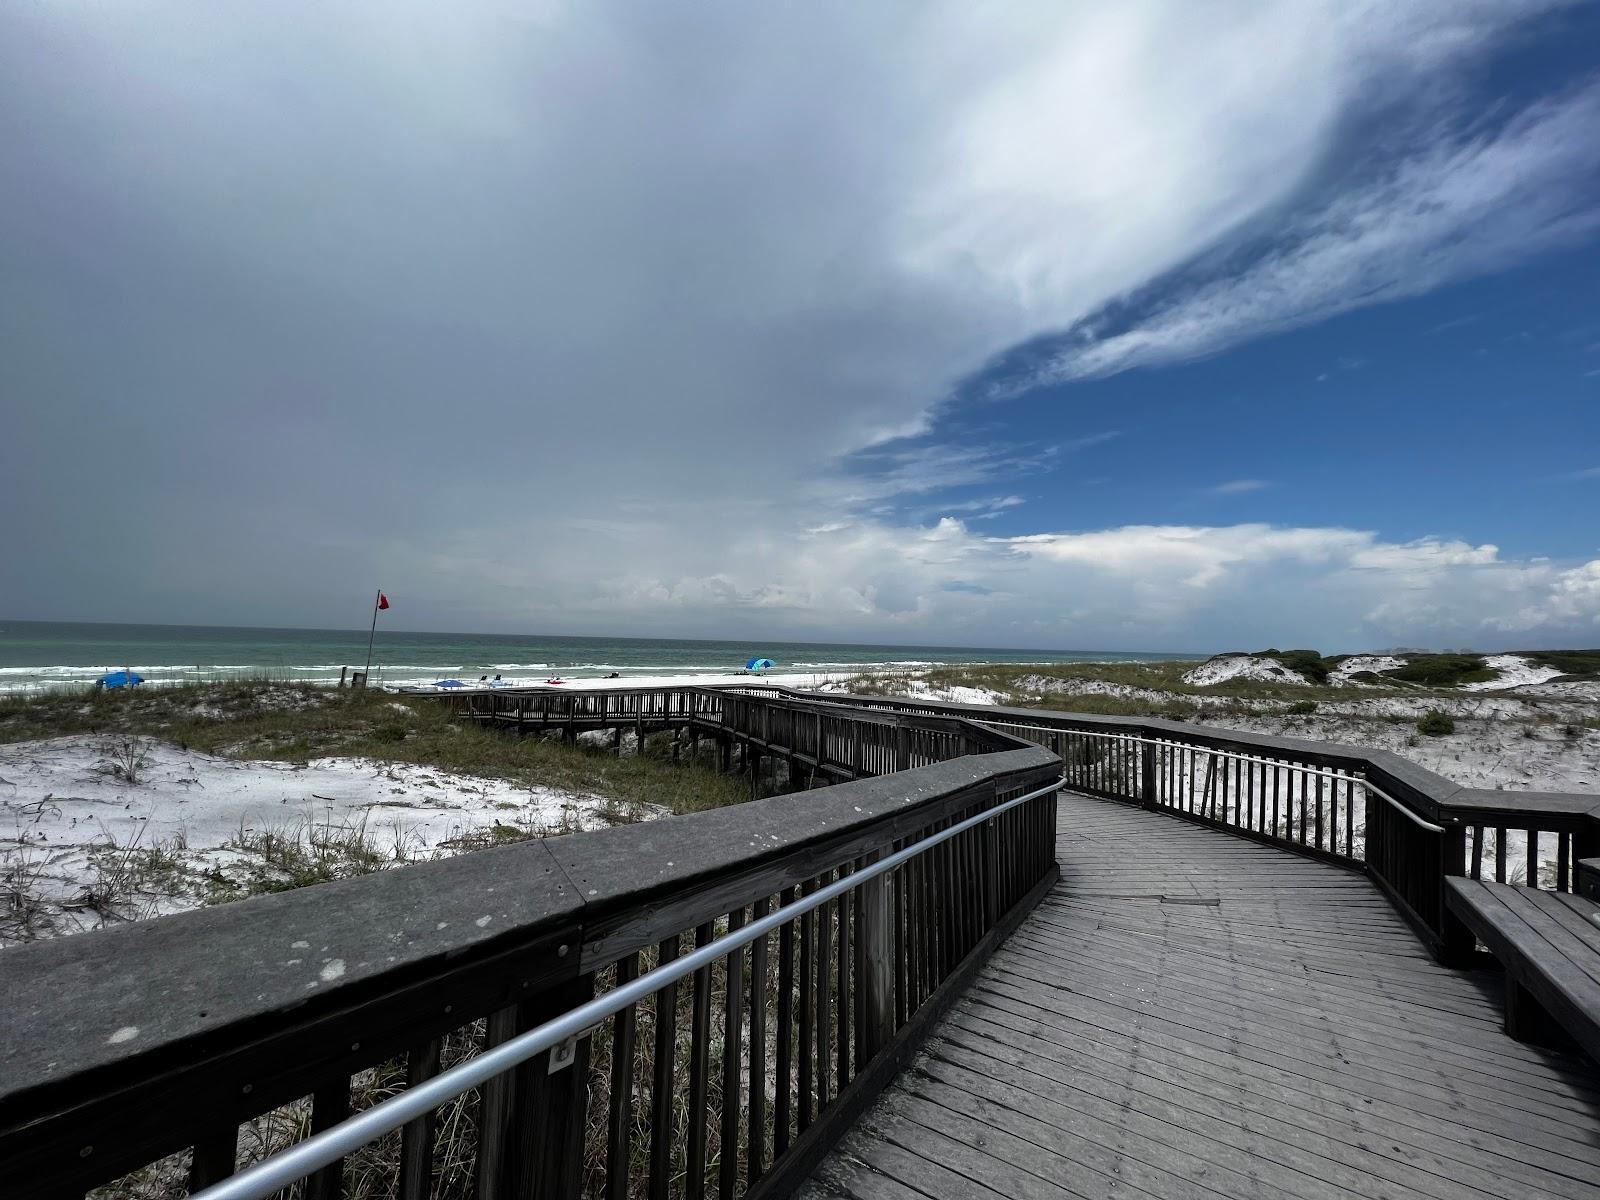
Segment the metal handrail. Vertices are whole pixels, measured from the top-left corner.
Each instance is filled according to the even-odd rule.
[[[996,805],[927,837],[713,941],[538,1026],[252,1166],[237,1175],[194,1194],[193,1200],[263,1200],[379,1137],[418,1118],[480,1084],[586,1033],[592,1026],[871,879],[894,869],[925,851],[1022,804],[1061,790],[1065,780],[1058,781]]]
[[[998,727],[1056,732],[1203,752],[1209,755],[1254,763],[1276,768],[1286,768],[1317,776],[1358,783],[1381,798],[1418,826],[1430,832],[1443,834],[1447,826],[1427,821],[1359,772],[1344,774],[1322,768],[1290,763],[1186,742],[1136,735],[1074,729],[1057,729],[1051,726],[1031,725],[1018,722],[986,721],[975,719],[976,723]]]

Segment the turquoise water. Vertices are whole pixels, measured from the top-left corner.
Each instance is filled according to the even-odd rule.
[[[600,677],[617,671],[622,677],[708,674],[738,671],[752,655],[773,658],[779,673],[843,672],[883,668],[986,663],[1056,663],[1086,661],[1148,661],[1191,656],[1087,651],[1048,651],[961,647],[897,646],[768,641],[720,641],[391,632],[380,628],[373,654],[374,682],[406,687],[452,676],[474,682],[481,676],[499,674],[510,682],[540,682],[554,673],[567,678]],[[0,621],[0,692],[88,684],[107,671],[130,666],[152,684],[263,675],[292,680],[335,682],[344,666],[360,667],[366,655],[367,631],[94,624]]]

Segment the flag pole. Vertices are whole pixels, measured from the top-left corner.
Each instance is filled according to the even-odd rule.
[[[381,588],[375,597],[372,617],[371,628],[369,632],[369,643],[364,671],[364,676],[370,675],[370,668],[375,632],[376,619],[382,594]]]

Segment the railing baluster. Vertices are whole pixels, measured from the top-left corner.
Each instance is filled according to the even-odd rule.
[[[1328,785],[1328,802],[1329,824],[1327,849],[1333,852],[1337,851],[1339,837],[1339,779],[1331,779]],[[1323,777],[1319,775],[1319,780]]]
[[[816,1022],[817,1065],[815,1079],[817,1087],[817,1104],[819,1113],[831,1101],[832,1037],[831,977],[832,973],[832,927],[834,904],[824,904],[817,910],[818,932],[816,956],[817,986]],[[824,872],[820,881],[825,885],[831,881],[831,872]]]
[[[734,949],[725,957],[725,1012],[719,1156],[719,1193],[722,1200],[733,1200],[738,1185],[739,1171],[740,1122],[742,1106],[741,1085],[744,984],[744,949]],[[727,932],[731,933],[745,925],[745,914],[742,907],[729,914]]]
[[[800,947],[799,1076],[799,1101],[798,1130],[802,1133],[811,1125],[813,1118],[814,1063],[815,945],[817,913],[812,911],[801,915]],[[801,896],[810,895],[815,889],[815,881],[808,879],[802,885]]]
[[[1346,783],[1346,857],[1356,858],[1354,847],[1354,803],[1355,779],[1351,776]]]
[[[633,1092],[637,1019],[637,1006],[631,1005],[616,1014],[612,1023],[611,1068],[608,1100],[609,1114],[605,1180],[607,1200],[627,1200],[630,1189],[631,1139],[633,1128]],[[633,951],[616,963],[616,986],[621,987],[639,976],[639,954]]]
[[[513,1118],[513,1077],[505,1073],[490,1080],[482,1086],[479,1125],[479,1141],[475,1193],[479,1200],[494,1200],[502,1194],[507,1184],[503,1171]],[[518,1022],[517,1007],[507,1006],[490,1014],[485,1026],[484,1049],[492,1049],[516,1035]]]
[[[689,1200],[700,1200],[704,1196],[706,1155],[706,1134],[709,1115],[707,1100],[709,1064],[711,969],[708,964],[695,971],[689,1064],[690,1076],[685,1192]],[[707,945],[714,937],[714,924],[705,922],[696,929],[696,947]]]
[[[348,1076],[342,1076],[316,1089],[313,1096],[310,1133],[314,1135],[330,1128],[348,1118],[351,1112],[350,1080]],[[344,1160],[341,1158],[316,1171],[307,1179],[304,1194],[305,1200],[339,1200],[343,1193],[342,1180]]]
[[[778,987],[775,1036],[775,1074],[774,1157],[781,1155],[789,1147],[792,1115],[793,1055],[794,924],[792,920],[779,927],[778,936]],[[786,887],[780,895],[780,906],[787,906],[795,900],[795,889]]]
[[[751,944],[749,1004],[750,1008],[750,1029],[748,1109],[749,1115],[747,1170],[747,1186],[752,1186],[765,1171],[766,1137],[766,1088],[768,937],[762,937]],[[764,897],[754,901],[751,917],[757,921],[770,913],[770,901]]]
[[[836,1038],[837,1072],[835,1095],[844,1090],[850,1078],[851,1046],[853,1033],[852,1018],[851,967],[853,963],[852,892],[845,892],[834,902],[837,916],[836,1016],[837,1026]],[[844,878],[853,871],[847,863],[839,869],[839,877]]]
[[[678,985],[670,981],[654,996],[655,1018],[651,1100],[649,1194],[652,1200],[666,1200],[670,1192],[674,1123],[674,1095]],[[658,950],[658,965],[666,965],[679,957],[682,937],[675,934],[660,942]]]
[[[903,866],[894,870],[890,876],[892,890],[890,894],[893,966],[893,996],[895,1027],[899,1028],[907,1020],[909,971],[909,938],[907,934],[908,914],[906,900],[907,869]],[[905,846],[902,838],[893,844],[893,849],[897,851]]]
[[[437,1114],[435,1110],[408,1123],[402,1128],[398,1200],[426,1200],[432,1193],[432,1178]],[[439,1073],[441,1063],[442,1039],[435,1038],[409,1051],[407,1055],[406,1080],[407,1089],[418,1086]]]
[[[231,1123],[196,1142],[191,1153],[187,1190],[195,1192],[229,1177],[235,1172],[237,1159],[238,1125]]]

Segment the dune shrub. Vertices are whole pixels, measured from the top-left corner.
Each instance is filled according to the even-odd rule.
[[[1431,710],[1423,715],[1416,723],[1416,727],[1419,732],[1428,736],[1445,736],[1455,733],[1455,721],[1449,714],[1439,710]]]

